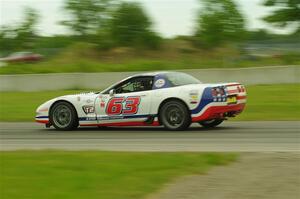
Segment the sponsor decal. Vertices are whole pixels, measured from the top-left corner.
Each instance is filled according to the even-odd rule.
[[[101,108],[105,108],[105,106],[106,102],[105,102],[107,98],[106,96],[101,95],[99,96],[100,102],[100,106]]]
[[[141,99],[139,96],[131,96],[126,98],[124,97],[115,97],[110,99],[107,105],[106,110],[107,115],[122,115],[120,114],[131,115],[136,114],[138,111]],[[100,105],[101,107],[101,104]]]
[[[92,113],[94,113],[95,109],[94,106],[86,105],[82,107],[84,112],[87,114]]]
[[[109,117],[105,116],[101,116],[96,119],[101,120],[107,120],[120,119],[124,119],[124,116],[107,116]]]
[[[98,119],[95,117],[87,117],[86,116],[85,121],[94,121]]]
[[[81,121],[85,121],[90,120],[88,121],[95,120],[108,120],[125,119],[142,118],[146,118],[145,119],[149,117],[150,116],[157,117],[157,115],[122,115],[124,116],[116,115],[117,116],[112,115],[110,116],[98,116],[97,118],[95,117],[80,117],[79,120]]]
[[[190,98],[190,103],[193,104],[197,104],[199,100],[198,98],[199,94],[199,92],[194,90],[192,92],[191,90],[189,94]]]
[[[159,79],[157,80],[156,80],[154,84],[156,88],[160,88],[164,86],[166,82],[165,81],[164,79]]]

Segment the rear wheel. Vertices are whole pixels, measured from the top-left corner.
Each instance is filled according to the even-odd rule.
[[[208,120],[199,122],[199,124],[206,128],[210,128],[215,127],[222,123],[224,120],[222,119],[211,119],[213,120]]]
[[[176,131],[183,130],[189,127],[191,123],[191,120],[189,112],[187,108],[183,103],[179,101],[174,100],[165,103],[160,110],[159,117],[160,121],[164,126],[167,129]]]
[[[108,129],[108,126],[98,126],[98,129],[104,130]]]
[[[78,127],[78,120],[77,113],[74,107],[70,104],[66,102],[59,102],[55,104],[54,105],[51,109],[50,114],[50,121],[51,123],[56,129],[61,130],[70,130],[74,129]]]

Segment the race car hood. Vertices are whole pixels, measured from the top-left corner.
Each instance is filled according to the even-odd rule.
[[[50,108],[53,103],[60,100],[64,100],[70,102],[74,104],[89,104],[93,105],[94,103],[95,98],[99,95],[98,94],[94,92],[89,92],[85,93],[81,93],[69,95],[60,96],[47,101],[38,107],[36,111],[38,114],[42,114],[48,113],[48,112]]]
[[[56,99],[70,99],[74,98],[78,99],[80,98],[85,99],[92,98],[98,95],[94,92],[84,92],[86,93],[82,93],[74,94],[66,95],[55,98]]]
[[[95,98],[100,94],[98,94],[94,92],[89,92],[85,93],[81,93],[69,95],[67,95],[55,98],[54,101],[63,100],[65,100],[71,102],[72,104],[83,105],[90,105],[94,104],[94,102]]]

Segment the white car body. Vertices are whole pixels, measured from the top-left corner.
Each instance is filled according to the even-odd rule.
[[[46,102],[37,108],[36,122],[44,123],[50,126],[51,122],[49,118],[51,108],[55,103],[63,101],[71,104],[75,109],[77,113],[79,126],[157,126],[161,125],[159,118],[160,106],[169,100],[178,100],[184,103],[188,109],[191,117],[191,122],[195,122],[206,121],[211,119],[232,117],[242,112],[246,103],[246,94],[245,87],[239,83],[202,84],[202,83],[173,86],[169,85],[167,74],[175,74],[172,72],[158,72],[156,73],[149,73],[133,76],[126,79],[99,93],[85,93],[72,95],[68,95],[55,98]],[[111,93],[115,86],[138,77],[138,78],[149,77],[153,77],[153,82],[151,90],[126,93]]]

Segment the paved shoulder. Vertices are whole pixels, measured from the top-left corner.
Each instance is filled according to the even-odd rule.
[[[92,128],[80,128],[75,131],[68,132],[56,131],[52,128],[47,130],[43,126],[33,123],[0,123],[0,150],[41,149],[85,150],[103,150],[126,151],[230,151],[241,152],[276,151],[300,151],[300,126],[298,121],[291,121],[279,122],[275,121],[263,122],[233,122],[227,121],[219,127],[210,129],[206,129],[197,124],[193,124],[192,127],[185,131],[175,132],[166,131],[162,127],[154,128],[108,128],[104,129]]]
[[[171,184],[169,184],[159,192],[149,197],[148,199],[232,199],[281,199],[285,198],[292,199],[300,199],[300,153],[255,153],[249,154],[245,153],[238,162],[232,164],[227,166],[217,167],[213,169],[205,175],[199,175],[183,177]]]

